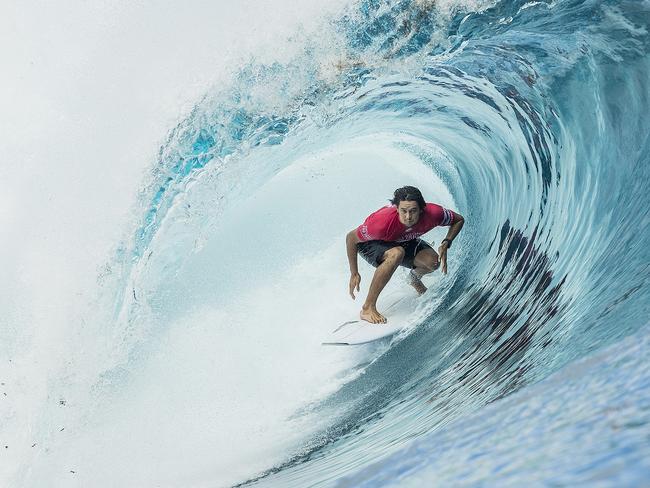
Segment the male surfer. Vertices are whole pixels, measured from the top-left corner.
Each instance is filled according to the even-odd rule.
[[[426,203],[419,189],[411,186],[406,186],[396,190],[390,204],[374,212],[359,227],[347,233],[346,244],[351,275],[349,285],[350,296],[355,299],[354,290],[359,291],[361,278],[358,270],[357,253],[376,268],[366,300],[360,313],[361,319],[373,323],[387,323],[387,318],[377,311],[376,304],[379,295],[399,265],[411,268],[410,283],[420,295],[427,290],[421,280],[422,276],[435,270],[442,264],[442,273],[447,274],[447,251],[464,224],[464,218],[459,214],[432,203]],[[436,253],[433,248],[419,237],[437,226],[450,226],[447,236],[443,240]]]

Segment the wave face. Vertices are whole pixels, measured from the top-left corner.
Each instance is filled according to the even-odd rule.
[[[207,94],[170,134],[140,196],[139,221],[106,270],[96,327],[80,340],[74,364],[90,368],[75,390],[85,407],[75,418],[79,433],[75,444],[52,447],[59,459],[75,459],[78,478],[92,486],[224,486],[242,484],[282,486],[376,485],[443,480],[454,485],[504,477],[516,484],[544,463],[534,456],[525,467],[505,460],[488,440],[512,419],[502,414],[500,423],[483,421],[488,412],[514,412],[523,405],[574,401],[562,415],[567,429],[580,429],[580,408],[601,397],[604,410],[619,403],[586,378],[615,382],[625,375],[641,375],[628,410],[620,410],[619,429],[597,430],[595,443],[607,445],[634,428],[648,436],[648,425],[637,420],[649,398],[639,394],[648,372],[647,348],[650,263],[650,202],[649,3],[604,1],[452,2],[362,0],[324,23],[317,36],[293,38],[300,48],[290,61],[245,64],[229,84]],[[466,225],[450,253],[450,274],[432,276],[419,308],[417,326],[389,342],[357,348],[322,348],[319,343],[340,317],[356,312],[358,304],[348,299],[344,235],[406,183],[421,187],[426,199],[449,206],[466,216]],[[544,462],[566,457],[585,437],[569,435],[557,446],[543,414],[531,414],[503,441],[515,452],[530,441],[545,446]],[[639,354],[627,358],[630,368],[570,368],[596,352],[631,338]],[[568,481],[590,480],[607,450],[595,450],[575,464],[561,464]],[[599,479],[612,482],[636,459],[647,457],[648,445],[616,450],[610,473]],[[467,459],[475,478],[460,469],[425,469],[427,459],[444,455]],[[29,483],[56,479],[53,460],[21,473]],[[468,429],[482,432],[486,448],[471,458]],[[582,380],[591,385],[593,395],[574,398]],[[370,281],[371,268],[362,267],[362,297]],[[86,349],[99,336],[103,344],[90,354]],[[389,286],[407,286],[399,274]],[[568,367],[577,381],[562,380]],[[438,228],[432,238],[439,242],[445,232]]]

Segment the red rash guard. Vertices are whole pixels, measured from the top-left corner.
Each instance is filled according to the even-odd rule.
[[[366,218],[363,224],[358,227],[356,231],[358,238],[362,241],[379,240],[395,242],[401,242],[411,240],[419,237],[433,228],[437,226],[450,226],[458,220],[457,216],[453,211],[446,209],[439,205],[431,203],[427,203],[424,211],[415,225],[408,228],[399,221],[397,206],[393,205],[389,205],[376,211]]]

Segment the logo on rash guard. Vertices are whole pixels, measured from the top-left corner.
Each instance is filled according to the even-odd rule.
[[[373,240],[368,232],[367,225],[362,225],[361,228],[361,233],[365,240]]]
[[[419,237],[423,234],[419,232],[412,232],[406,234],[402,237],[400,238],[398,242],[402,242],[414,239]]]

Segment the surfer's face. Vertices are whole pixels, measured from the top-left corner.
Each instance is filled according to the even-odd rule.
[[[417,202],[415,201],[400,201],[398,207],[398,214],[400,222],[404,225],[408,227],[415,225],[418,221],[420,217],[421,211]]]

